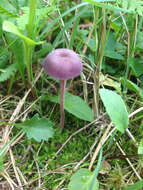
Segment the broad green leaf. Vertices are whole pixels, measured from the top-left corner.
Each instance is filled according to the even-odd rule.
[[[137,36],[136,49],[142,50],[143,48],[143,35],[142,31],[138,31]],[[134,59],[135,59],[135,58],[134,57]]]
[[[104,56],[114,59],[120,60],[124,60],[124,57],[120,54],[115,51],[109,50],[105,50],[104,55]]]
[[[130,66],[132,70],[136,77],[138,77],[143,74],[143,68],[142,59],[132,58],[129,59],[130,63]]]
[[[16,25],[15,26],[12,22],[6,21],[4,21],[3,24],[3,30],[8,31],[6,32],[10,32],[18,36],[24,40],[27,44],[32,45],[38,45],[44,43],[42,42],[36,42],[27,37],[21,33],[21,32]]]
[[[53,125],[51,121],[47,118],[39,118],[37,114],[32,118],[32,119],[24,121],[25,122],[16,124],[16,126],[22,128],[23,130],[26,134],[28,138],[33,138],[37,141],[40,142],[42,140],[47,140],[53,136],[54,132],[52,126],[53,128]]]
[[[136,184],[131,185],[123,190],[142,190],[143,186],[143,180],[141,180],[135,183]]]
[[[70,182],[68,186],[68,190],[89,190],[91,181],[93,177],[93,172],[89,171],[88,169],[82,168],[79,170],[71,177]],[[94,184],[91,190],[98,190],[99,188],[99,183],[97,179],[94,182]]]
[[[100,91],[99,92],[104,105],[109,116],[112,121],[120,132],[124,133],[126,128],[128,127],[129,120],[128,115],[128,113],[125,105],[123,100],[122,99],[118,94],[113,91],[105,89],[100,89]]]
[[[90,107],[86,104],[84,100],[77,96],[71,94],[67,92],[65,94],[65,104],[64,106],[65,110],[66,110],[77,117],[83,120],[90,121],[90,122],[94,120],[93,113]],[[56,103],[60,103],[60,95],[58,96],[47,96],[47,98],[48,100]]]
[[[110,31],[106,46],[104,53],[104,56],[109,57],[114,59],[123,60],[124,60],[124,58],[119,52],[118,54],[118,50],[120,52],[122,48],[123,51],[123,45],[118,42],[117,41],[115,37],[115,33],[114,33],[111,31]]]

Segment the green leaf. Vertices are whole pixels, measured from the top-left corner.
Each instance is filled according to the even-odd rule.
[[[105,50],[104,56],[114,59],[120,60],[124,60],[124,57],[120,54],[114,51],[110,50]]]
[[[19,40],[18,36],[17,38],[14,37],[16,36],[10,33],[6,33],[8,34],[5,34],[6,40],[7,41],[9,45],[8,49],[12,51],[10,52],[12,52],[14,56],[12,57],[14,57],[13,61],[16,65],[18,70],[20,73],[24,84],[26,84],[25,71],[24,73],[25,66],[26,68],[25,62],[24,49],[22,40]],[[13,43],[11,45],[11,42],[15,42]]]
[[[27,23],[28,25],[28,17],[29,11],[29,7],[23,7],[22,6],[21,11],[24,13],[22,14],[17,18],[16,17],[16,21],[18,28],[22,31],[24,31],[26,28]]]
[[[59,23],[59,20],[64,17],[68,15],[73,11],[79,8],[87,5],[89,3],[83,2],[79,4],[78,4],[75,6],[69,9],[55,19],[54,20],[54,21],[49,24],[48,25],[42,32],[40,36],[41,36],[41,37],[45,35],[50,28],[51,30],[53,26],[57,23]]]
[[[112,121],[120,132],[124,133],[126,128],[128,127],[129,120],[128,115],[128,111],[127,113],[126,107],[121,97],[116,93],[110,90],[104,89],[100,89],[100,91],[99,92],[104,105],[109,116]]]
[[[135,183],[136,184],[131,185],[123,190],[142,190],[143,184],[143,180],[141,180]]]
[[[47,118],[39,118],[37,114],[32,118],[32,119],[24,121],[23,123],[19,123],[15,125],[17,126],[23,129],[23,130],[26,134],[28,138],[33,138],[37,141],[40,142],[42,140],[47,140],[53,136],[54,132],[52,126],[53,128],[53,125],[51,121]]]
[[[109,57],[114,59],[123,60],[124,60],[124,58],[119,52],[118,54],[118,50],[120,53],[121,48],[123,51],[123,45],[122,45],[118,42],[116,41],[115,34],[111,31],[110,31],[106,46],[104,53],[104,56]]]
[[[93,172],[93,176],[92,179],[90,183],[90,189],[88,190],[90,190],[94,189],[95,181],[97,180],[97,176],[99,172],[101,166],[102,160],[102,150],[103,152],[102,148],[102,146],[100,152],[100,153],[97,164],[96,168]]]
[[[5,15],[11,17],[18,17],[16,16],[18,15],[14,14],[8,10],[4,8],[0,5],[0,14]]]
[[[88,169],[82,168],[79,170],[71,177],[70,182],[68,186],[68,190],[89,190],[91,181],[93,177],[93,172],[89,171]],[[91,190],[98,190],[99,188],[99,183],[97,179],[94,182],[94,184]]]
[[[64,106],[65,110],[66,110],[77,117],[81,119],[86,121],[90,121],[90,122],[94,120],[93,112],[92,111],[90,107],[86,104],[84,100],[77,96],[71,94],[67,92],[65,92],[65,104]],[[59,103],[60,103],[60,95],[58,96],[47,96],[47,99],[52,102]]]
[[[12,64],[5,69],[3,69],[3,71],[0,75],[0,82],[3,82],[10,78],[10,77],[14,75],[14,74],[17,70],[17,68],[16,64]]]
[[[134,92],[137,93],[137,96],[138,94],[143,101],[143,90],[134,83],[132,81],[128,80],[127,79],[126,86],[129,90]],[[121,83],[124,84],[125,80],[124,78],[121,78]]]
[[[142,168],[143,166],[143,140],[141,140],[141,142],[139,144],[138,150],[138,154],[141,155],[140,159]]]
[[[22,131],[23,130],[20,131],[11,139],[2,147],[0,149],[0,172],[4,169],[3,160],[4,162],[4,157],[6,153],[6,152],[9,148],[11,144],[15,141],[18,136],[21,135]],[[2,122],[0,122],[0,125],[2,125]]]
[[[98,7],[108,9],[112,11],[118,11],[128,13],[136,13],[132,10],[130,10],[126,8],[121,8],[118,6],[114,5],[110,3],[107,2],[117,2],[114,0],[84,0],[87,2]]]
[[[102,80],[101,85],[105,85],[111,87],[113,87],[116,91],[120,93],[121,91],[121,87],[120,83],[106,76],[107,75],[100,74],[100,80],[101,82]]]
[[[2,147],[0,149],[0,159],[3,158],[4,155],[10,146],[16,139],[20,134],[21,136],[22,131],[23,130],[20,131],[9,141]]]
[[[138,77],[143,74],[143,68],[142,59],[132,58],[129,59],[129,60],[131,64],[130,65],[131,68],[136,77]]]
[[[4,165],[3,161],[4,161],[3,157],[1,155],[0,160],[0,172],[4,169]]]
[[[16,25],[15,26],[12,22],[6,21],[4,21],[3,24],[3,30],[8,31],[6,32],[10,32],[18,36],[24,40],[27,44],[32,45],[38,45],[44,43],[42,42],[36,42],[22,34],[21,32]]]
[[[143,33],[140,31],[138,31],[137,36],[136,49],[142,50],[143,48]],[[135,59],[135,58],[134,57],[134,59]]]

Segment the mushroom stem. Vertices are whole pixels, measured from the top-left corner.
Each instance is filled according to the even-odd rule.
[[[64,126],[64,96],[65,92],[66,80],[60,80],[60,87],[61,91],[60,100],[60,122],[61,132]]]

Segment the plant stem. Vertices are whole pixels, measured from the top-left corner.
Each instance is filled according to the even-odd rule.
[[[65,90],[66,80],[60,80],[60,87],[61,91],[60,102],[60,122],[61,132],[64,126],[64,98]]]
[[[29,14],[28,19],[27,32],[27,36],[32,39],[33,39],[34,30],[34,26],[35,22],[34,23],[36,9],[37,1],[38,0],[29,0]],[[26,65],[27,67],[28,81],[30,85],[31,88],[32,86],[33,77],[32,68],[32,57],[33,49],[34,47],[30,45],[25,41],[24,43],[25,55]]]
[[[32,67],[32,51],[33,47],[28,45],[25,41],[24,43],[24,47],[25,55],[26,64],[28,77],[28,81],[31,88],[32,85],[33,78]]]
[[[28,37],[33,39],[34,24],[35,14],[37,2],[37,0],[30,0],[29,3],[29,13],[28,24],[27,29],[28,27]]]
[[[96,50],[94,58],[95,60],[96,65],[96,69],[94,73],[93,72],[94,85],[93,89],[94,93],[94,112],[95,118],[97,118],[99,114],[99,97],[100,79],[100,74],[102,66],[102,63],[104,55],[104,51],[106,39],[106,14],[105,9],[97,8],[99,7],[94,7],[94,21],[95,29],[94,27],[95,39],[95,46]],[[97,21],[100,19],[98,18],[102,18],[101,22],[98,25],[98,31],[97,28]]]
[[[129,77],[130,71],[130,67],[131,61],[130,59],[134,57],[135,50],[136,44],[137,31],[138,27],[137,28],[138,24],[138,15],[134,16],[135,15],[130,16],[129,14],[129,20],[132,25],[132,27],[128,28],[128,27],[125,20],[123,15],[120,13],[124,25],[127,33],[128,39],[127,55],[127,63],[124,80],[123,91],[123,97],[124,99],[127,92],[127,81]]]

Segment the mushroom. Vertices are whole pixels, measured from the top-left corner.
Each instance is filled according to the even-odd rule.
[[[60,80],[60,89],[61,93],[60,100],[60,124],[61,130],[63,129],[64,125],[64,95],[66,83],[66,80],[73,78],[81,74],[82,70],[82,62],[76,53],[72,50],[61,48],[62,49],[57,49],[48,54],[44,60],[44,64],[43,65],[44,69],[48,75],[52,76],[52,77]]]

